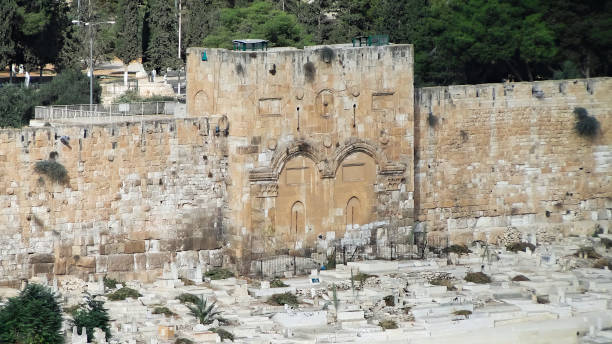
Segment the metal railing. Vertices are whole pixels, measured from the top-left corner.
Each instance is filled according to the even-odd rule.
[[[40,120],[52,120],[101,117],[124,116],[153,115],[174,115],[177,102],[139,102],[137,103],[111,104],[95,104],[91,105],[87,104],[47,106],[39,106],[35,107],[35,119]]]

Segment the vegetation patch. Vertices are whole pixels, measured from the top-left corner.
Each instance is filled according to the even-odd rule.
[[[220,336],[221,340],[221,341],[228,340],[234,341],[234,335],[230,332],[224,329],[220,328],[213,328],[209,330],[211,331],[218,334]]]
[[[605,238],[601,238],[601,241],[602,245],[606,247],[606,249],[608,249],[612,247],[612,240]]]
[[[468,272],[465,278],[465,281],[480,284],[486,284],[491,282],[491,278],[489,276],[482,272]]]
[[[48,288],[44,286],[36,284],[28,284],[25,289],[20,292],[18,296],[8,299],[7,303],[2,307],[0,307],[0,343],[48,343],[55,344],[64,342],[63,336],[60,332],[62,325],[62,312],[56,295]]]
[[[108,289],[115,289],[118,284],[123,285],[121,286],[125,287],[125,282],[120,281],[112,278],[107,278],[109,277],[105,276],[103,278],[104,287]]]
[[[74,314],[71,322],[71,326],[76,326],[78,334],[82,334],[81,330],[83,327],[86,329],[87,339],[89,343],[93,340],[94,330],[96,328],[102,329],[105,333],[106,340],[109,340],[111,336],[110,327],[110,317],[107,310],[104,307],[104,301],[96,300],[90,296],[86,296],[86,301]]]
[[[286,284],[281,280],[277,278],[270,281],[270,287],[273,288],[277,288],[288,287],[288,285]]]
[[[127,287],[122,287],[116,291],[107,295],[108,299],[112,301],[124,300],[129,297],[130,298],[136,299],[141,296],[142,296],[139,292],[134,289]]]
[[[331,269],[335,269],[336,267],[336,255],[334,254],[327,256],[327,260],[325,265],[328,270]]]
[[[600,124],[598,120],[594,117],[589,115],[586,109],[579,107],[574,108],[574,113],[576,118],[575,129],[577,133],[581,136],[590,138],[595,137],[598,133],[600,128]]]
[[[536,300],[538,304],[548,304],[550,303],[549,298],[547,295],[541,295],[536,297]]]
[[[395,297],[392,295],[388,295],[383,298],[385,305],[391,307],[395,306]]]
[[[512,281],[518,282],[521,281],[530,281],[530,279],[525,276],[521,274],[517,275],[512,278]]]
[[[579,257],[584,257],[588,259],[599,259],[603,257],[598,253],[597,253],[593,247],[581,247],[575,254],[574,252],[574,256]]]
[[[453,312],[453,314],[457,316],[464,316],[467,320],[472,313],[472,311],[468,310],[458,310]]]
[[[525,252],[528,247],[532,253],[535,249],[535,245],[525,242],[515,242],[517,243],[508,244],[506,247],[507,250],[513,252],[517,253],[515,252],[521,251]]]
[[[204,273],[204,277],[209,278],[212,280],[217,280],[230,278],[235,276],[234,273],[229,270],[222,268],[214,268]]]
[[[280,294],[275,294],[270,297],[268,301],[269,304],[282,306],[286,304],[290,306],[298,306],[299,302],[297,296],[289,292],[284,293]]]
[[[446,248],[444,248],[443,252],[448,254],[449,253],[455,253],[459,255],[465,254],[472,253],[472,251],[468,249],[466,245],[460,245],[454,244]]]
[[[384,320],[380,321],[378,325],[382,327],[384,329],[397,329],[398,327],[396,321],[389,319]]]
[[[64,184],[68,183],[68,174],[66,168],[61,164],[55,161],[51,160],[44,160],[36,162],[34,169],[37,173],[45,175],[57,183]]]
[[[593,268],[601,269],[605,269],[605,267],[608,267],[609,270],[612,270],[612,259],[604,258],[600,258],[593,263]]]
[[[113,102],[118,103],[128,103],[151,102],[174,101],[177,99],[171,96],[165,96],[155,95],[147,97],[141,97],[136,90],[128,90],[119,97]]]
[[[206,299],[201,295],[194,304],[185,304],[189,310],[191,315],[198,319],[199,323],[205,325],[213,323],[215,319],[219,319],[220,312],[215,309],[215,302],[208,304]]]
[[[191,340],[186,338],[177,338],[174,344],[193,344],[195,343]]]
[[[363,285],[368,278],[376,277],[376,276],[365,273],[360,272],[353,276],[354,281],[359,282],[362,287]]]
[[[167,317],[176,316],[176,313],[173,312],[168,308],[164,306],[157,306],[159,307],[155,307],[152,313],[155,314],[163,314]]]
[[[451,279],[440,278],[436,278],[429,281],[430,284],[440,286],[446,286],[448,292],[449,291],[453,291],[458,289],[454,286],[454,285]]]
[[[184,304],[189,303],[197,303],[199,299],[196,295],[188,293],[181,293],[177,298],[180,302]]]

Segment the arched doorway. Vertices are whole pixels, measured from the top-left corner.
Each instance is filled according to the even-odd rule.
[[[297,201],[292,206],[290,215],[291,219],[290,236],[294,242],[299,238],[305,234],[305,214],[303,202]]]
[[[193,111],[196,116],[202,116],[209,115],[211,111],[210,106],[210,101],[208,96],[205,91],[201,90],[196,93],[196,94],[194,98],[194,107]]]
[[[354,229],[358,227],[363,224],[360,216],[362,215],[361,204],[360,200],[356,197],[351,197],[347,203],[346,209],[345,211],[346,221],[345,221],[347,229]]]

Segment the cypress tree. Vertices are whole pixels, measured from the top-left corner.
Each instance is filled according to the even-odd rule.
[[[168,67],[173,68],[178,67],[178,33],[177,18],[172,0],[150,0],[148,4],[148,9],[147,18],[145,22],[146,27],[144,31],[148,34],[144,56],[146,69],[160,71]]]
[[[120,0],[118,5],[117,30],[117,39],[115,49],[115,54],[124,64],[124,83],[127,87],[128,77],[128,66],[130,62],[140,57],[141,55],[141,46],[139,33],[140,25],[140,15],[137,1],[129,0]]]

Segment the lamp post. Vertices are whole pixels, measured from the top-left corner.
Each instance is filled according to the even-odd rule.
[[[90,108],[90,112],[93,104],[93,76],[94,72],[93,59],[93,35],[91,29],[92,26],[100,24],[115,24],[115,21],[90,22],[85,22],[78,20],[73,20],[72,23],[75,24],[83,24],[89,27],[90,49],[89,73],[90,79],[90,103],[89,101]]]

